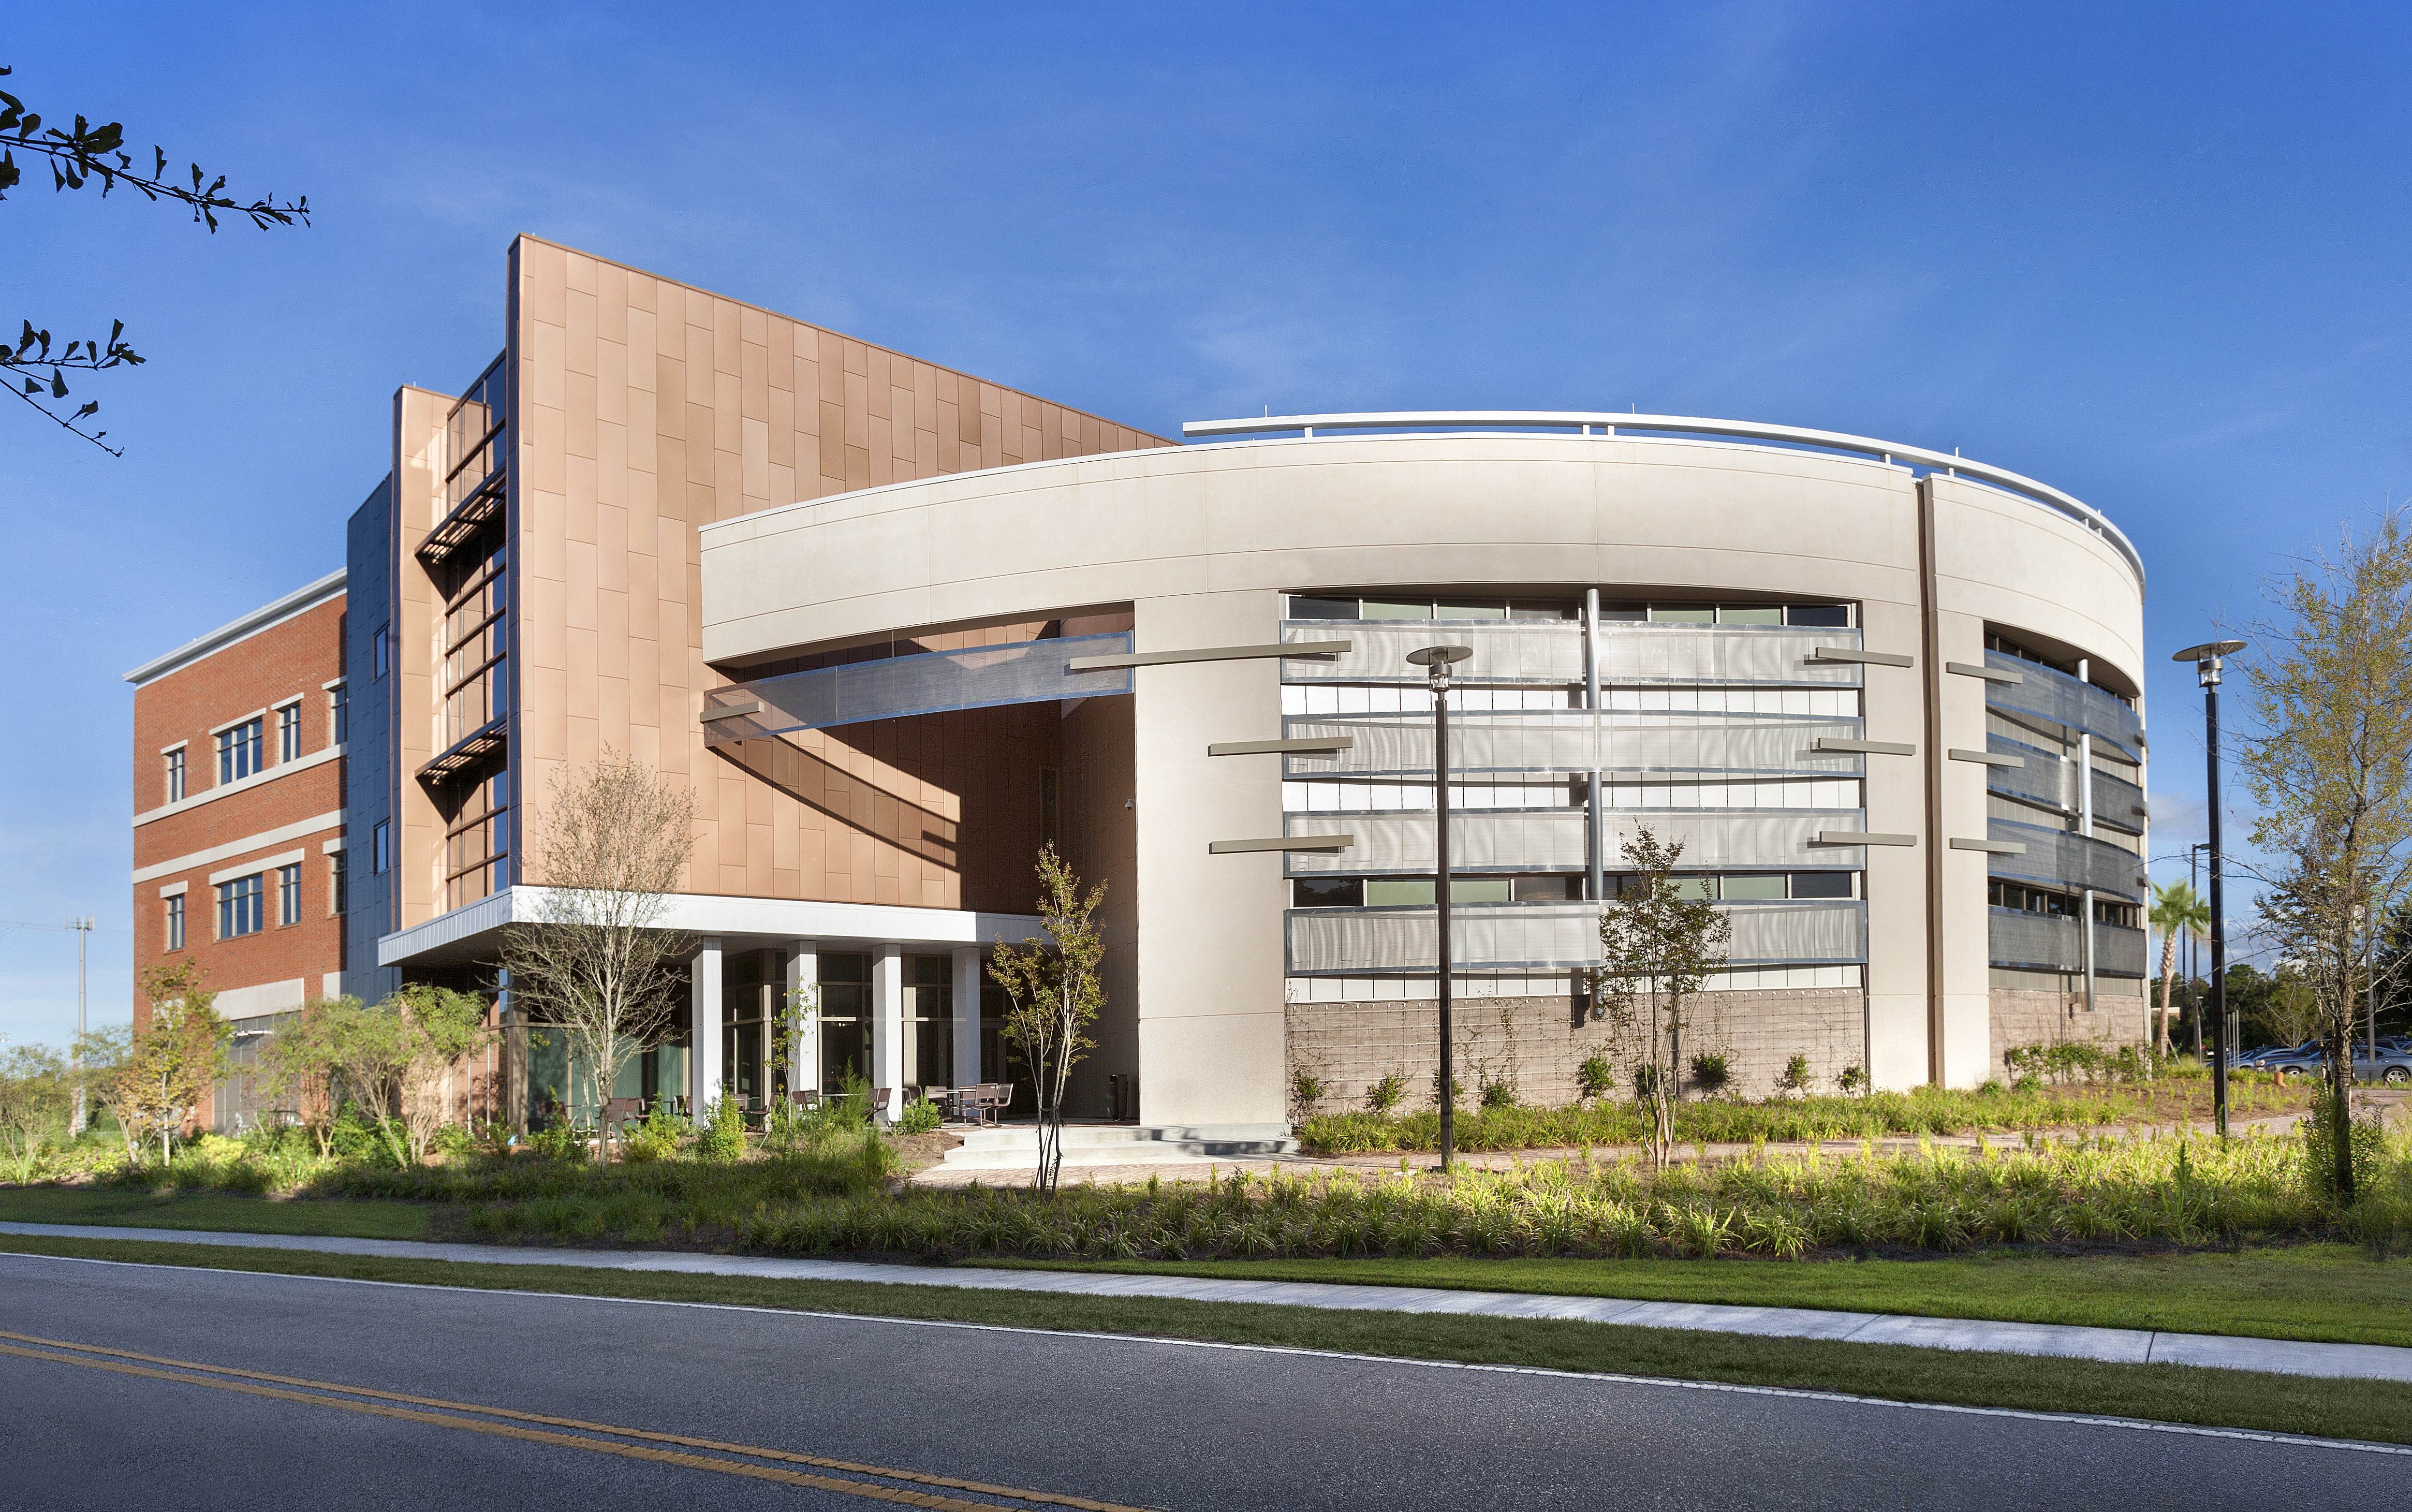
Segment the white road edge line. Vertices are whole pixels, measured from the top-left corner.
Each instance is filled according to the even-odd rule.
[[[1423,1359],[1307,1348],[927,1319],[899,1318],[860,1314],[505,1288],[473,1287],[219,1269],[0,1251],[0,1259],[47,1260],[136,1269],[189,1269],[213,1273],[406,1289],[448,1290],[605,1304],[688,1308],[792,1317],[1268,1354],[1383,1365],[1512,1374],[1803,1400],[1865,1406],[2127,1430],[2412,1458],[2412,1446],[2087,1415],[1903,1401],[1829,1391],[1498,1364]]]

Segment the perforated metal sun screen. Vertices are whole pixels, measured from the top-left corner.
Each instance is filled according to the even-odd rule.
[[[1860,739],[1861,721],[1787,716],[1568,709],[1511,713],[1456,713],[1450,718],[1450,763],[1459,773],[1521,771],[1827,776],[1860,774],[1865,758],[1856,754],[1816,751],[1818,738]],[[1433,766],[1433,720],[1427,713],[1293,716],[1284,724],[1287,739],[1350,735],[1354,745],[1332,757],[1289,756],[1287,771],[1293,778],[1429,774]]]
[[[728,744],[749,738],[943,712],[1130,693],[1130,670],[1070,673],[1066,664],[1075,657],[1129,652],[1131,636],[1124,632],[988,646],[964,651],[920,653],[771,677],[714,690],[704,711],[708,744]],[[756,700],[761,708],[747,714],[713,719],[713,712]]]
[[[1860,848],[1814,844],[1819,830],[1863,830],[1865,812],[1854,809],[1799,813],[1669,811],[1608,812],[1602,854],[1612,859],[1644,824],[1662,841],[1682,843],[1684,869],[1859,867]],[[1587,815],[1581,808],[1547,811],[1467,811],[1452,815],[1452,868],[1459,871],[1574,872],[1585,867]],[[1286,858],[1287,874],[1431,873],[1436,866],[1436,828],[1433,814],[1345,814],[1287,815],[1286,835],[1348,832],[1356,838],[1349,851],[1334,854],[1290,852]]]
[[[1297,910],[1286,915],[1289,976],[1359,976],[1434,971],[1435,964],[1434,910]],[[1548,969],[1596,964],[1599,958],[1597,905],[1579,903],[1465,905],[1457,908],[1453,956],[1463,969]],[[1719,905],[1719,911],[1733,926],[1728,962],[1731,966],[1860,962],[1866,958],[1866,904],[1857,902],[1788,902]]]

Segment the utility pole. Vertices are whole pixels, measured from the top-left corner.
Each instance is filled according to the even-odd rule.
[[[1453,1168],[1453,1126],[1454,1100],[1452,1038],[1452,922],[1449,771],[1447,721],[1452,666],[1471,656],[1472,647],[1441,645],[1414,651],[1407,658],[1411,664],[1425,668],[1434,702],[1434,771],[1437,823],[1435,881],[1438,1044],[1437,1099],[1439,1109],[1440,1168],[1447,1173]]]
[[[81,1046],[87,1032],[86,969],[88,939],[95,926],[95,917],[88,916],[67,920],[66,928],[76,931],[78,939],[78,988],[76,1038],[70,1055],[76,1074],[69,1137],[78,1137],[84,1131],[87,1120],[86,1092],[82,1082]]]
[[[2226,962],[2219,756],[2218,693],[2225,656],[2244,649],[2246,643],[2240,639],[2206,643],[2176,653],[2171,660],[2195,663],[2204,696],[2207,773],[2209,875],[2209,904],[2211,915],[2211,999],[2213,1115],[2218,1137],[2224,1140],[2229,1136],[2228,1071],[2229,1061],[2235,1052],[2228,1031],[2225,988]]]

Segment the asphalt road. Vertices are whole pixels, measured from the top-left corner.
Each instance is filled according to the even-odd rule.
[[[901,1490],[946,1503],[1029,1507],[1065,1505],[493,1415],[505,1410],[1144,1508],[1703,1508],[2367,1506],[2406,1504],[2412,1458],[2307,1446],[1772,1395],[1129,1341],[80,1262],[0,1255],[0,1506],[14,1508],[473,1507],[491,1512],[687,1505],[870,1508],[878,1503],[827,1482]],[[95,1353],[96,1348],[289,1378],[281,1384]],[[417,1403],[331,1391],[311,1382],[432,1399]]]

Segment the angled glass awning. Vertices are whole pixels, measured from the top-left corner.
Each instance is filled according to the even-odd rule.
[[[944,712],[1131,693],[1130,669],[1072,673],[1066,668],[1073,658],[1130,652],[1128,631],[900,656],[775,676],[710,690],[701,715],[709,745],[729,744],[758,737]]]

